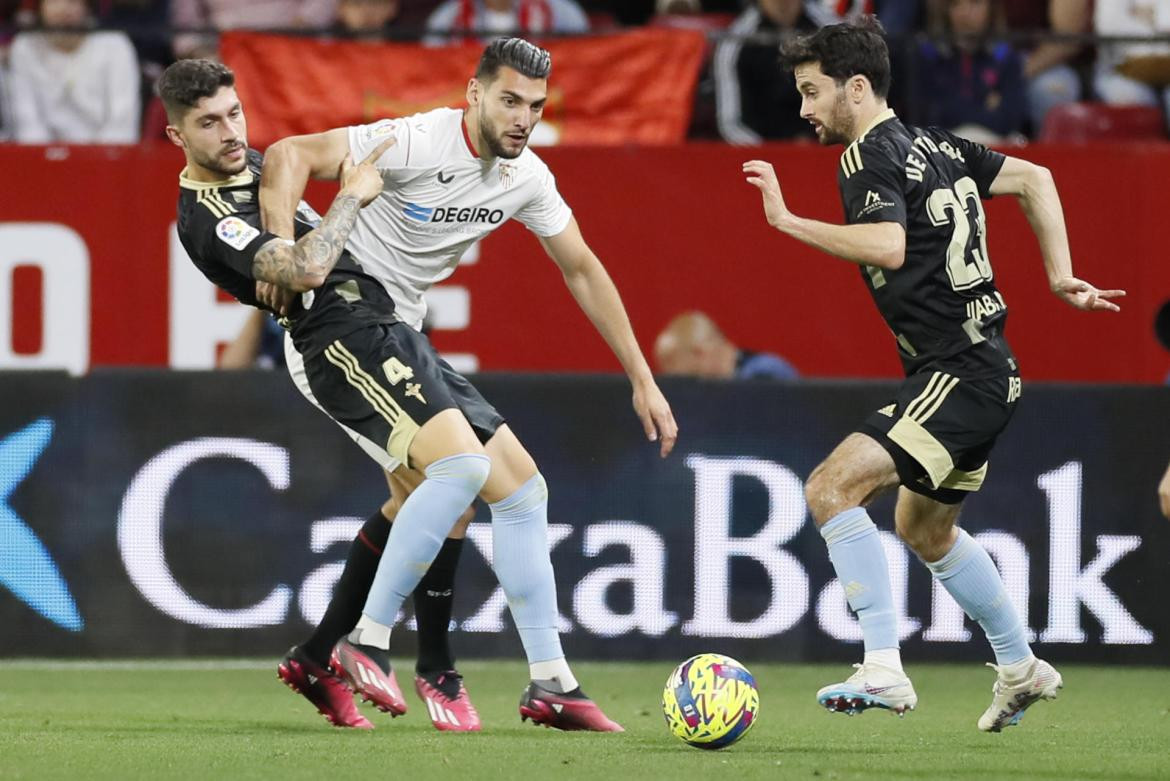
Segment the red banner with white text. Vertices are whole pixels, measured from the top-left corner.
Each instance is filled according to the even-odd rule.
[[[247,112],[251,144],[262,147],[282,137],[412,114],[443,106],[460,105],[483,48],[479,43],[439,47],[298,38],[241,32],[225,33],[221,45],[222,58],[237,72],[237,88]],[[544,41],[552,56],[553,68],[545,111],[535,139],[546,145],[557,143],[580,145],[665,144],[682,142],[691,116],[692,98],[706,43],[701,32],[676,30],[642,30],[612,35]]]

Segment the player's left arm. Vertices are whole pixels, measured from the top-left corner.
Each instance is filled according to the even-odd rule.
[[[1120,307],[1109,299],[1125,296],[1125,291],[1116,289],[1101,290],[1073,275],[1071,255],[1061,202],[1051,172],[1046,168],[1021,159],[1008,156],[1004,160],[1002,166],[988,188],[991,195],[1007,194],[1016,196],[1039,242],[1051,290],[1056,295],[1075,308],[1087,311],[1101,310],[1120,311]]]
[[[1170,468],[1169,466],[1159,485],[1158,492],[1161,511],[1166,518],[1170,521]]]
[[[761,190],[766,219],[772,227],[824,252],[854,263],[893,270],[901,267],[905,259],[906,233],[903,225],[896,221],[882,221],[845,225],[832,224],[795,215],[787,207],[773,166],[763,161],[753,160],[743,164],[743,172],[748,176],[746,181]]]
[[[634,391],[633,404],[650,441],[660,440],[660,452],[663,457],[669,454],[676,440],[678,428],[668,403],[657,386],[651,371],[639,346],[617,289],[601,262],[585,242],[575,218],[571,218],[564,230],[553,236],[540,238],[541,244],[560,269],[571,294],[616,355],[631,381]]]

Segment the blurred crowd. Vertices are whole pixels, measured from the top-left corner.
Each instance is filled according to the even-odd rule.
[[[942,126],[988,143],[1021,143],[1031,138],[1058,138],[1070,121],[1110,119],[1110,106],[1145,107],[1140,116],[1161,135],[1170,105],[1170,0],[467,0],[0,0],[0,139],[22,143],[131,143],[159,136],[161,112],[152,89],[161,70],[176,58],[216,55],[218,30],[243,29],[317,32],[367,40],[420,40],[435,47],[502,33],[535,35],[604,32],[639,25],[700,29],[710,34],[711,50],[696,92],[691,136],[742,144],[811,137],[810,125],[799,118],[799,99],[791,78],[777,66],[777,46],[786,37],[864,13],[877,14],[890,38],[895,71],[893,105],[911,123]]]

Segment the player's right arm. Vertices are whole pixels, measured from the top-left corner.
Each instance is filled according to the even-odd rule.
[[[1051,290],[1055,295],[1076,308],[1087,311],[1101,310],[1119,311],[1119,306],[1108,299],[1124,296],[1125,290],[1099,290],[1089,283],[1073,276],[1070,250],[1062,206],[1051,172],[1046,168],[1018,158],[1007,157],[988,189],[991,195],[1007,194],[1016,196],[1039,242]]]
[[[857,264],[892,270],[900,268],[905,260],[906,237],[904,208],[899,203],[882,201],[890,209],[875,212],[863,223],[837,225],[799,216],[788,210],[773,166],[763,161],[754,160],[743,163],[743,171],[747,176],[746,181],[760,190],[767,223],[781,232],[826,253]],[[883,187],[883,197],[893,198],[897,187]]]
[[[319,287],[333,268],[344,249],[346,241],[361,208],[374,200],[382,191],[382,177],[374,163],[395,141],[389,137],[358,165],[352,165],[347,150],[339,163],[340,190],[319,226],[294,243],[278,238],[268,241],[255,254],[252,264],[252,277],[258,281],[270,283],[295,292],[302,292]]]
[[[294,216],[310,177],[321,179],[336,179],[342,162],[350,154],[347,128],[337,128],[321,133],[289,137],[276,142],[266,149],[261,177],[260,196],[261,215],[266,230],[277,235],[291,238],[294,234]]]

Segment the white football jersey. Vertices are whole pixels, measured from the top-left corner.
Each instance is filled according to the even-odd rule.
[[[366,272],[380,280],[393,298],[399,319],[417,329],[421,327],[427,308],[422,294],[431,286],[451,275],[463,254],[470,246],[513,216],[540,237],[553,237],[565,229],[573,214],[556,189],[555,180],[545,163],[527,147],[515,160],[484,161],[476,155],[464,131],[462,110],[443,108],[424,113],[348,128],[352,160],[361,161],[391,134],[398,140],[378,161],[385,183],[382,195],[360,212],[346,247]]]

